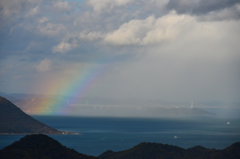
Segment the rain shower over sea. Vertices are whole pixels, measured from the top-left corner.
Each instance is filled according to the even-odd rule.
[[[240,140],[240,119],[217,119],[212,117],[180,118],[117,118],[95,117],[78,117],[56,116],[32,116],[36,119],[46,124],[59,130],[78,132],[83,135],[49,135],[53,138],[60,142],[61,144],[74,149],[81,153],[89,155],[97,156],[108,150],[119,151],[128,149],[142,142],[153,142],[174,145],[184,148],[188,148],[199,145],[209,148],[223,149]],[[20,139],[23,135],[0,135],[0,149]]]

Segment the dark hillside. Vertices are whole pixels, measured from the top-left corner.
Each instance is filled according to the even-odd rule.
[[[45,135],[40,134],[38,135],[34,134],[36,135],[28,135],[24,137],[10,145],[0,150],[0,158],[3,159],[95,159],[96,157],[89,156],[79,153],[73,149],[66,148],[66,147],[62,145],[57,141]]]
[[[205,148],[201,146],[197,146],[192,148],[186,149],[180,148],[180,147],[157,143],[146,143],[144,142],[130,149],[123,151],[118,152],[114,152],[109,150],[100,155],[99,158],[104,159],[239,159],[240,157],[240,144],[239,142],[234,144],[223,150],[218,150]]]
[[[15,134],[34,133],[54,134],[61,134],[62,132],[48,126],[38,121],[30,116],[26,114],[19,108],[6,99],[0,96],[0,134]]]
[[[211,158],[218,159],[240,159],[240,142],[237,142],[228,147],[211,155]]]
[[[130,149],[124,151],[118,152],[108,151],[104,153],[99,156],[102,159],[148,159],[167,158],[176,159],[180,158],[184,158],[184,154],[185,150],[182,148],[174,146],[161,144],[155,143],[149,143],[143,142],[145,143],[140,143],[140,144]]]

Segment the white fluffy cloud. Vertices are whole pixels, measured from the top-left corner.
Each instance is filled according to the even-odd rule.
[[[194,18],[187,15],[177,15],[174,11],[169,14],[158,18],[151,16],[143,20],[131,20],[131,21],[120,26],[119,29],[107,34],[104,40],[106,43],[114,45],[146,45],[157,44],[175,39],[178,35],[185,31],[190,25],[192,23],[195,21]]]

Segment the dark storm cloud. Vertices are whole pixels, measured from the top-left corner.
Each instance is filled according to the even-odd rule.
[[[235,5],[240,4],[240,1],[238,0],[170,0],[168,4],[167,3],[167,8],[176,10],[178,14],[179,12],[180,14],[184,13],[187,13],[197,15],[201,15],[206,14],[213,11],[218,11],[226,8],[230,8],[234,6]]]

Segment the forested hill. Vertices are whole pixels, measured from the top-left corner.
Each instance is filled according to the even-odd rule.
[[[0,158],[3,159],[96,159],[97,157],[88,156],[83,154],[79,153],[73,149],[66,148],[66,147],[62,145],[57,141],[45,135],[40,134],[38,135],[34,134],[36,135],[28,135],[24,137],[10,145],[0,150]]]
[[[61,134],[66,132],[59,131],[44,124],[38,121],[25,113],[19,108],[15,105],[6,99],[0,96],[0,134],[29,134],[34,133],[53,134]]]
[[[69,149],[62,145],[57,141],[45,135],[41,134],[35,134],[31,135],[28,135],[24,137],[10,145],[0,150],[0,158],[29,159],[35,158],[58,159],[92,159],[96,158],[107,159],[240,159],[240,142],[237,142],[226,148],[222,150],[211,149],[205,148],[201,146],[196,146],[192,148],[185,149],[175,146],[165,144],[155,143],[150,143],[144,142],[130,149],[124,151],[116,152],[111,151],[107,151],[97,157],[90,156],[79,153],[73,149]]]
[[[240,157],[240,142],[238,142],[222,150],[210,149],[200,146],[192,147],[194,148],[185,149],[175,146],[165,144],[155,143],[148,143],[144,142],[130,149],[124,151],[116,152],[110,151],[110,150],[105,152],[99,156],[99,158],[104,159],[239,159]]]

